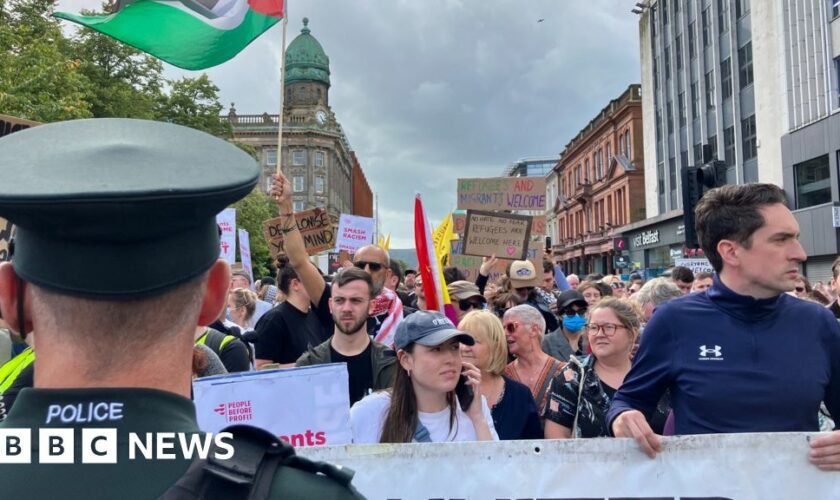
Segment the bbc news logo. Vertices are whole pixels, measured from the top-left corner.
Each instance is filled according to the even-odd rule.
[[[33,437],[38,439],[38,451],[37,463],[48,464],[71,464],[80,462],[84,464],[116,464],[118,460],[118,433],[116,428],[81,428],[80,456],[77,456],[76,435],[74,428],[45,428],[37,429],[37,437],[32,429],[0,429],[0,464],[32,464]],[[234,453],[232,434],[225,432],[214,434],[207,434],[172,432],[159,432],[155,433],[128,433],[128,460],[174,460],[182,457],[189,460],[197,458],[206,459],[211,455],[217,460],[226,460],[232,458]]]

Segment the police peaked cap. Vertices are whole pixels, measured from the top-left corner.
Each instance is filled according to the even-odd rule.
[[[18,275],[28,282],[65,294],[98,298],[130,298],[157,294],[182,284],[208,270],[220,255],[216,213],[248,194],[258,182],[259,168],[249,155],[222,139],[185,127],[166,123],[129,119],[91,119],[60,122],[34,127],[0,138],[0,215],[17,225],[13,264]]]

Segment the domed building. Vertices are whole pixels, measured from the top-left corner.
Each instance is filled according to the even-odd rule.
[[[280,160],[284,173],[292,183],[295,212],[317,207],[324,208],[336,216],[341,213],[373,217],[373,200],[371,191],[357,158],[351,147],[343,130],[329,104],[330,75],[329,58],[320,43],[310,32],[308,19],[304,17],[301,32],[288,46],[286,52],[284,83],[283,148]],[[239,115],[232,103],[229,113],[221,118],[231,121],[235,141],[254,146],[258,152],[262,169],[261,186],[267,193],[277,161],[278,114]]]

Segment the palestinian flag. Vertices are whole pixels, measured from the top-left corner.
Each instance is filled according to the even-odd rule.
[[[77,23],[102,33],[178,67],[190,70],[200,70],[220,64],[232,58],[264,32],[284,17],[284,0],[120,0],[117,12],[107,16],[85,16],[56,11],[55,16]]]

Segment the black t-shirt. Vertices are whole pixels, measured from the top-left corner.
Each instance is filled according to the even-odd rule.
[[[270,360],[277,363],[286,364],[293,363],[310,347],[316,346],[327,340],[332,333],[333,325],[331,316],[319,316],[312,307],[306,312],[301,311],[288,302],[284,302],[262,316],[256,326],[257,340],[255,346],[256,358]]]
[[[351,406],[368,394],[373,387],[373,373],[371,357],[372,349],[372,342],[370,342],[365,350],[358,354],[353,356],[345,356],[339,353],[330,344],[330,350],[331,362],[336,363],[346,362],[349,376],[349,393]]]

